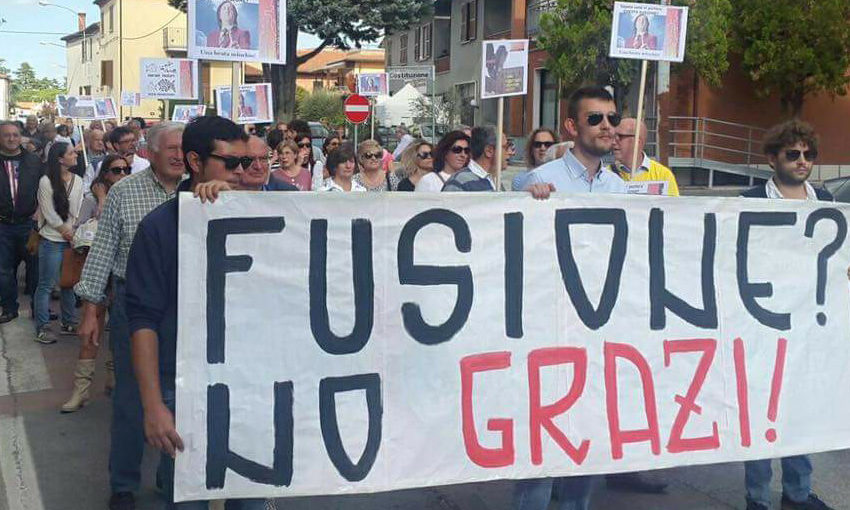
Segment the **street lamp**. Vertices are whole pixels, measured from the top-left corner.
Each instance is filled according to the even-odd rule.
[[[38,0],[38,5],[42,7],[46,7],[50,6],[60,8],[70,12],[79,18],[79,14],[72,9],[66,6],[53,3],[46,0]],[[86,41],[86,31],[87,27],[83,26],[81,31],[82,35],[82,57],[83,63],[85,63]],[[62,45],[41,41],[40,45],[54,45],[62,47]],[[88,79],[89,74],[86,71],[89,66],[84,66],[84,73]]]

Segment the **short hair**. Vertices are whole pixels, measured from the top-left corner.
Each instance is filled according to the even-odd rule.
[[[433,149],[432,144],[426,140],[422,139],[416,139],[408,145],[408,146],[402,153],[400,159],[400,164],[403,176],[408,177],[414,173],[418,167],[418,154],[421,147],[427,146]]]
[[[495,147],[499,142],[495,127],[487,125],[489,126],[477,126],[472,129],[470,140],[470,152],[472,159],[476,160],[482,157],[487,146],[491,146]]]
[[[108,140],[113,146],[119,143],[121,139],[128,135],[135,135],[132,130],[125,126],[118,126],[111,131],[108,136]]]
[[[569,98],[567,112],[569,118],[577,120],[580,102],[586,99],[597,99],[607,101],[614,101],[614,98],[608,90],[599,86],[589,86],[580,88],[573,92]]]
[[[298,132],[296,133],[310,132],[310,128],[308,122],[300,119],[292,119],[287,125],[287,130]]]
[[[183,123],[170,121],[163,121],[156,124],[149,129],[146,137],[150,150],[156,152],[160,150],[160,141],[165,135],[177,132],[183,133],[185,129],[185,124]]]
[[[799,142],[806,144],[811,150],[817,151],[819,139],[811,125],[805,122],[794,119],[774,126],[767,131],[763,140],[763,150],[765,155],[770,155],[777,156],[781,150],[785,147],[791,146]]]
[[[132,117],[131,120],[133,120],[137,122],[142,130],[146,129],[147,128],[147,124],[144,118],[140,117]]]
[[[298,154],[298,146],[296,142],[291,140],[283,140],[275,147],[275,151],[279,153],[285,148],[289,148],[294,154]]]
[[[13,126],[14,127],[18,130],[19,134],[21,133],[21,129],[19,125],[14,121],[8,120],[4,121],[0,121],[0,128],[9,126]]]
[[[368,151],[372,150],[383,151],[381,146],[376,140],[368,139],[363,141],[359,144],[357,148],[357,152],[358,156],[361,156]]]
[[[285,139],[285,135],[283,131],[276,128],[269,131],[266,135],[266,141],[269,146],[275,148]]]
[[[453,131],[459,131],[463,132],[467,130],[471,130],[471,127],[467,125],[463,124],[459,124],[455,126],[454,125]]]
[[[348,144],[344,144],[337,149],[328,154],[327,161],[325,167],[332,178],[335,174],[336,170],[339,165],[353,159],[356,163],[356,156],[352,146]]]
[[[541,133],[548,133],[552,137],[555,144],[560,143],[560,138],[555,131],[547,127],[541,127],[534,130],[529,137],[526,146],[526,157],[527,167],[532,168],[538,166],[543,163],[535,160],[533,153],[533,143],[537,135]]]
[[[230,120],[219,116],[202,116],[191,120],[185,127],[182,142],[182,147],[186,168],[190,169],[188,154],[192,152],[196,153],[202,161],[206,162],[215,147],[215,141],[231,142],[236,141],[247,141],[248,136],[241,127]]]
[[[328,148],[330,144],[331,141],[335,139],[342,143],[342,139],[337,135],[333,134],[325,138],[325,139],[322,144],[322,150],[323,154],[327,155],[328,153]]]
[[[461,140],[465,141],[469,144],[471,138],[462,131],[458,130],[447,133],[439,142],[435,150],[434,159],[434,172],[441,172],[445,165],[445,157],[457,141]]]

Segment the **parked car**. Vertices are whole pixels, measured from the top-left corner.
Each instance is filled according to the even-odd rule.
[[[330,134],[328,129],[324,125],[319,122],[308,122],[309,127],[311,133],[312,145],[320,150],[321,150],[325,140]]]
[[[834,197],[837,202],[850,203],[850,176],[841,177],[825,180],[823,183],[823,188],[830,192]]]

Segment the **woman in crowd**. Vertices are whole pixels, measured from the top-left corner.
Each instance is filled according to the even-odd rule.
[[[300,165],[299,147],[295,142],[285,140],[278,145],[276,149],[280,167],[271,174],[271,178],[294,185],[301,191],[309,191],[311,188],[311,174]]]
[[[548,149],[559,142],[558,135],[552,130],[548,128],[542,127],[533,131],[529,137],[526,149],[527,170],[518,173],[513,180],[511,189],[514,191],[523,191],[530,172],[547,161],[546,156]]]
[[[433,171],[420,179],[415,188],[415,192],[440,192],[448,179],[455,173],[467,166],[470,158],[470,137],[461,131],[452,131],[444,136],[438,144],[434,154]]]
[[[98,197],[105,197],[111,187],[130,173],[131,168],[126,160],[114,153],[106,156],[100,166],[99,172],[92,184],[92,192],[84,195],[83,201],[77,225],[82,225],[93,218],[98,220],[103,206],[103,199]],[[91,346],[83,342],[80,347],[79,355],[74,374],[74,388],[70,399],[62,405],[61,412],[66,413],[75,412],[84,406],[89,399],[90,389],[95,370],[98,351],[97,346]],[[105,391],[109,396],[114,386],[114,365],[111,357],[106,361],[107,377]]]
[[[393,172],[385,172],[382,168],[382,160],[384,156],[383,148],[374,140],[364,140],[358,147],[357,154],[360,165],[360,172],[355,175],[354,180],[371,192],[395,191],[400,180]]]
[[[415,187],[422,177],[433,172],[433,148],[431,144],[425,140],[421,139],[417,139],[410,143],[410,145],[402,152],[400,160],[402,173],[404,177],[400,182],[396,191],[414,191]]]
[[[47,337],[45,329],[49,321],[49,301],[51,292],[59,279],[64,250],[70,246],[83,198],[82,179],[70,171],[77,165],[77,153],[71,145],[63,142],[56,142],[51,147],[48,153],[46,174],[40,180],[38,193],[40,241],[38,251],[39,278],[34,300],[36,331],[35,341],[44,344],[55,343],[55,339]],[[70,288],[63,288],[61,292],[61,332],[73,334],[75,332],[76,314],[74,290]]]
[[[295,141],[297,145],[299,162],[302,169],[306,171],[310,176],[310,186],[312,186],[312,182],[313,168],[316,163],[316,159],[314,155],[311,134],[304,132],[297,134]],[[309,188],[302,191],[308,191],[313,188]]]
[[[357,163],[353,149],[350,145],[347,144],[339,148],[330,152],[327,157],[327,167],[330,177],[326,180],[322,189],[323,191],[354,192],[363,192],[367,191],[365,187],[358,183],[354,178]]]
[[[326,160],[328,155],[339,147],[341,143],[340,138],[336,135],[331,135],[325,139],[322,146],[322,152],[325,158],[325,161],[317,161],[313,166],[312,177],[312,189],[317,190],[322,189],[325,180],[329,178],[330,175],[326,165]]]

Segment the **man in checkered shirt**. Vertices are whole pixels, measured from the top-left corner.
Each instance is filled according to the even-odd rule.
[[[78,329],[79,336],[85,345],[96,349],[102,332],[102,318],[107,305],[107,286],[112,282],[109,306],[110,342],[115,364],[116,385],[113,394],[113,412],[109,466],[111,492],[109,510],[135,509],[133,493],[140,487],[140,469],[144,447],[143,418],[138,387],[134,378],[131,357],[129,330],[124,302],[126,265],[130,248],[139,222],[152,210],[175,195],[176,189],[185,172],[182,144],[183,123],[162,122],[149,129],[147,137],[151,156],[151,167],[123,179],[112,187],[107,197],[99,222],[95,239],[86,261],[80,281],[75,287],[76,294],[84,301],[82,320]]]

